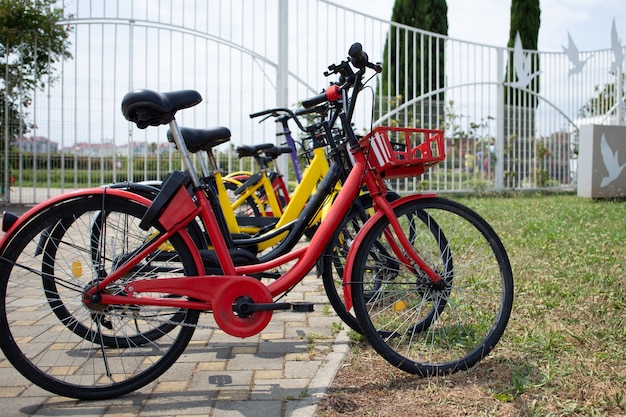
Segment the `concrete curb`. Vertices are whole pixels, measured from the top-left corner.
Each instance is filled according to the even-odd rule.
[[[343,363],[349,351],[351,345],[347,331],[345,328],[336,337],[333,345],[333,352],[326,356],[326,361],[318,370],[309,385],[309,390],[312,394],[292,404],[288,404],[285,415],[291,417],[313,417],[317,410],[317,404],[322,398],[326,396],[331,385],[339,369]]]

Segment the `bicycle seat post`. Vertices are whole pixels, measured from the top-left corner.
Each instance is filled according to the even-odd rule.
[[[208,160],[208,174],[204,173],[205,177],[208,177],[211,173],[216,172],[220,169],[219,168],[212,148],[208,149],[206,149],[206,152]]]
[[[210,176],[211,172],[212,172],[207,164],[207,163],[201,153],[198,153],[198,158],[203,177],[207,178],[206,177]],[[209,155],[209,161],[212,154],[211,150],[207,150],[207,154]]]
[[[200,181],[198,176],[194,168],[191,160],[190,153],[183,139],[183,137],[179,127],[176,121],[176,119],[172,119],[169,124],[174,142],[181,155],[184,166],[188,172],[193,185],[196,189],[200,187]],[[202,161],[203,168],[202,166],[203,172],[206,167],[204,161]]]

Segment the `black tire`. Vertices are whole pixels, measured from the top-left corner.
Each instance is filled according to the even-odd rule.
[[[199,315],[198,311],[146,306],[103,306],[83,302],[83,291],[96,281],[102,263],[110,270],[114,269],[115,254],[122,255],[139,246],[155,229],[145,232],[137,226],[147,208],[128,199],[110,195],[96,194],[67,199],[48,209],[33,215],[6,245],[0,257],[0,345],[6,357],[21,374],[40,387],[58,395],[87,400],[107,399],[128,393],[144,386],[163,374],[180,356],[192,337]],[[142,271],[132,271],[123,279],[150,279],[164,272],[169,276],[197,274],[190,251],[179,235],[171,237],[168,247],[151,254],[154,263],[146,262]],[[107,211],[99,261],[94,263],[92,244],[93,219]],[[123,283],[105,289],[109,293],[122,294]],[[58,232],[50,240],[50,232],[68,225],[64,233]],[[44,260],[54,259],[54,265],[41,266]],[[156,337],[154,332],[166,333]],[[179,265],[176,272],[171,265]],[[166,297],[170,294],[153,294]]]
[[[360,206],[353,206],[351,210],[342,223],[328,245],[322,258],[321,273],[325,290],[330,303],[339,317],[353,330],[362,334],[358,320],[352,312],[347,310],[343,293],[343,280],[345,263],[347,255],[357,234],[367,219],[367,214],[363,209],[369,209],[372,204],[370,197],[360,197]],[[448,270],[453,270],[452,261],[445,236],[434,220],[430,219],[427,214],[422,212],[417,214],[411,221],[420,221],[428,224],[433,238],[437,240],[441,252],[442,262]],[[385,275],[387,280],[392,279],[400,266],[396,258],[385,254],[386,248],[380,243],[374,246],[378,254],[373,253],[372,256],[376,256],[380,265],[385,264]],[[445,300],[440,300],[433,308],[429,314],[425,316],[421,323],[416,323],[416,329],[423,330],[429,326],[435,314],[440,314],[445,306]],[[380,279],[379,284],[372,287],[366,297],[372,298],[384,280]],[[388,195],[388,201],[395,201],[401,197],[391,191]],[[417,236],[413,236],[410,228],[409,240],[413,241]]]
[[[378,253],[376,246],[387,240],[383,236],[389,225],[389,220],[384,216],[369,230],[357,250],[351,280],[354,309],[363,333],[376,351],[393,365],[407,372],[424,376],[443,375],[467,369],[476,364],[492,350],[504,332],[510,316],[513,300],[513,277],[507,253],[496,233],[477,213],[462,205],[439,197],[411,200],[395,208],[396,216],[422,259],[444,279],[437,286],[418,268],[398,262],[401,267],[393,279],[386,279],[378,265],[379,261],[371,253]],[[432,239],[432,229],[423,221],[413,220],[425,212],[444,232],[448,247],[445,251],[454,258],[454,267],[450,269],[436,239]],[[377,288],[374,297],[369,296],[373,287]]]

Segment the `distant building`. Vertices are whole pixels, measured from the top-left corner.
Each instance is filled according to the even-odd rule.
[[[143,142],[131,142],[117,147],[117,153],[123,155],[144,155],[153,153],[150,148],[150,144]]]
[[[100,143],[96,143],[78,142],[68,147],[63,148],[63,152],[79,156],[103,157],[112,156],[116,153],[116,147],[114,143],[110,142]]]
[[[17,139],[16,143],[20,150],[24,152],[39,153],[52,153],[58,151],[58,143],[51,140],[45,137],[41,136],[35,136],[33,137],[24,137]]]
[[[98,143],[78,142],[73,144],[62,149],[62,153],[79,156],[92,157],[113,157],[114,155],[121,156],[135,156],[152,155],[157,153],[162,154],[168,153],[174,149],[174,145],[167,142],[158,144],[154,143],[136,142],[132,142],[121,145],[117,145],[112,141]]]

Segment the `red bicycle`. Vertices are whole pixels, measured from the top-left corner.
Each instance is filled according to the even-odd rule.
[[[354,164],[347,178],[341,179],[342,169],[334,161],[318,192],[342,180],[342,187],[330,211],[307,245],[261,263],[243,255],[219,222],[219,206],[212,206],[191,162],[175,118],[175,112],[200,103],[200,94],[190,90],[165,93],[143,90],[128,93],[121,104],[125,117],[141,128],[168,123],[188,171],[171,173],[154,201],[120,189],[102,188],[83,190],[54,198],[36,206],[10,225],[0,244],[0,345],[6,357],[20,373],[44,389],[60,395],[82,399],[102,399],[118,396],[142,387],[163,374],[183,352],[199,322],[200,313],[212,313],[219,327],[233,336],[244,337],[260,333],[270,321],[274,310],[299,310],[304,306],[281,302],[281,297],[295,287],[325,253],[332,259],[339,252],[329,250],[335,239],[347,254],[340,266],[346,311],[353,311],[363,334],[386,360],[403,370],[425,376],[445,374],[466,369],[476,364],[493,349],[506,328],[513,302],[513,277],[507,254],[495,231],[477,213],[458,203],[430,194],[419,194],[388,202],[385,178],[416,176],[445,158],[443,132],[408,128],[376,128],[360,141],[351,129],[351,117],[368,68],[379,72],[380,66],[370,63],[360,44],[351,46],[348,59],[330,67],[326,75],[339,74],[339,82],[303,104],[309,106],[328,101],[341,104],[338,119]],[[369,191],[374,212],[365,222],[357,220],[352,207],[363,186]],[[200,220],[210,240],[210,248],[197,244],[189,225]],[[261,279],[269,271],[279,271],[276,279]]]

